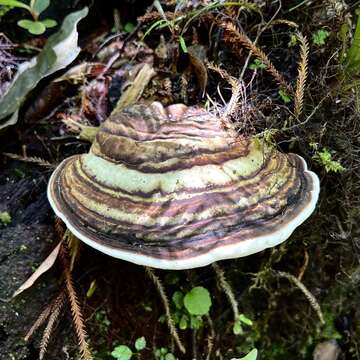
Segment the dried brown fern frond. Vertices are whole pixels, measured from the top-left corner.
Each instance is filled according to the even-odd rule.
[[[265,53],[248,38],[245,34],[241,32],[231,23],[218,22],[219,26],[225,30],[225,35],[224,39],[231,44],[236,47],[240,44],[244,46],[252,52],[254,56],[258,58],[266,66],[265,70],[272,75],[275,80],[282,88],[286,89],[289,93],[293,93],[292,86],[287,82],[283,76],[275,67]]]
[[[16,154],[3,152],[2,154],[12,159],[25,162],[37,164],[36,165],[47,167],[50,168],[54,168],[58,165],[57,164],[53,164],[39,157],[31,157],[23,156]]]
[[[48,318],[50,316],[52,308],[52,304],[49,304],[41,313],[31,327],[27,333],[24,338],[25,341],[28,341],[32,336],[38,329],[38,328],[42,326]]]
[[[186,350],[180,339],[173,320],[171,314],[170,309],[169,302],[167,297],[163,286],[160,280],[156,275],[152,269],[148,267],[145,267],[146,272],[155,285],[159,293],[163,303],[165,309],[165,313],[170,333],[175,342],[182,353],[186,353]]]
[[[300,58],[298,66],[298,76],[296,85],[296,89],[294,99],[294,114],[297,119],[301,114],[303,109],[303,105],[304,93],[308,72],[308,60],[309,48],[308,43],[306,37],[299,32],[296,33],[297,37],[300,43]]]
[[[50,314],[48,322],[44,331],[43,334],[40,345],[39,360],[43,360],[46,352],[49,340],[53,330],[55,324],[60,314],[60,312],[64,305],[66,297],[64,292],[62,291],[52,304],[51,309],[51,314]]]
[[[78,339],[78,343],[80,350],[81,355],[83,360],[93,360],[88,344],[86,339],[87,335],[83,318],[73,283],[71,272],[66,249],[64,244],[61,252],[61,256],[63,263],[63,269],[65,281],[67,292],[72,314],[73,321],[75,329]]]

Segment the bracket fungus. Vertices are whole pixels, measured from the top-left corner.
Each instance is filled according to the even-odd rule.
[[[316,174],[308,170],[303,158],[295,154],[284,154],[254,138],[241,136],[230,128],[226,128],[217,117],[199,107],[190,107],[180,104],[171,105],[166,108],[156,101],[150,105],[139,104],[131,106],[121,112],[114,112],[102,125],[88,154],[76,155],[64,160],[52,174],[48,187],[48,196],[51,206],[73,234],[89,245],[111,256],[149,267],[167,269],[185,269],[204,266],[222,259],[242,257],[276,245],[286,240],[298,226],[306,220],[314,210],[319,195],[319,180]]]

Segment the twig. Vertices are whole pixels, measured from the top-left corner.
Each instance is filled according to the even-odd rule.
[[[153,282],[155,285],[159,293],[163,303],[165,310],[166,317],[171,336],[172,336],[181,352],[185,354],[186,350],[180,339],[173,320],[171,314],[170,309],[169,302],[162,284],[159,278],[157,277],[152,269],[148,267],[144,267],[147,274]]]
[[[212,320],[210,316],[208,314],[207,318],[210,329],[210,333],[207,338],[207,353],[206,360],[210,360],[211,359],[212,351],[214,347],[215,333],[214,325]]]
[[[227,297],[231,305],[233,312],[235,322],[237,320],[238,320],[239,316],[238,303],[235,297],[235,295],[230,285],[226,279],[225,276],[224,272],[221,268],[217,263],[213,263],[212,266],[214,270],[220,285]]]
[[[324,318],[319,303],[309,290],[305,287],[305,285],[294,276],[293,275],[286,272],[278,271],[273,271],[274,274],[280,277],[286,278],[287,279],[291,282],[293,283],[301,290],[308,300],[310,304],[313,308],[317,314],[322,324],[325,324]]]

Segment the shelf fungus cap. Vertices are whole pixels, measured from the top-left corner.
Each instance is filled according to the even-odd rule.
[[[257,139],[241,136],[229,129],[225,129],[220,119],[201,108],[176,104],[165,108],[158,102],[148,105],[134,105],[119,113],[111,115],[102,125],[88,154],[76,155],[64,160],[52,174],[48,187],[48,196],[51,206],[73,234],[89,245],[111,256],[138,264],[165,269],[185,269],[203,266],[219,260],[246,256],[281,243],[291,235],[295,228],[305,221],[314,210],[319,195],[319,180],[315,173],[308,170],[305,161],[298,155],[281,153]]]

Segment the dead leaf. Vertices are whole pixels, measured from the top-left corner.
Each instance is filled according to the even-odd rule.
[[[206,87],[207,86],[208,78],[207,69],[204,63],[204,62],[206,58],[206,50],[204,46],[198,45],[188,46],[188,53],[191,64],[194,70],[194,72],[200,87],[202,95],[202,97],[204,96]]]
[[[62,241],[59,242],[59,243],[46,259],[45,259],[34,273],[16,290],[12,296],[12,298],[16,297],[17,296],[25,290],[31,287],[34,283],[40,276],[51,268],[55,262],[58,256]]]

